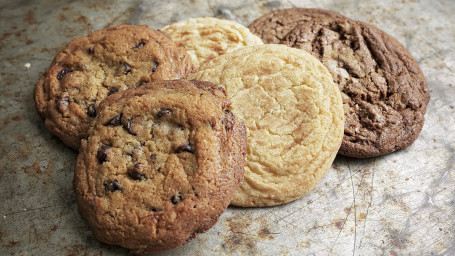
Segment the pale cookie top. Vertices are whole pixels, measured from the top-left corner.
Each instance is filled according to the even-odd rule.
[[[250,32],[249,29],[240,24],[233,21],[220,19],[209,17],[204,17],[200,18],[195,18],[175,23],[165,27],[162,30],[169,34],[177,45],[185,48],[191,57],[196,69],[205,62],[216,57],[245,46],[262,45],[262,40],[258,37]]]
[[[299,198],[312,189],[325,174],[329,168],[340,146],[343,135],[344,118],[341,95],[328,70],[315,58],[305,51],[281,45],[268,45],[247,47],[224,55],[205,64],[190,78],[210,81],[225,88],[226,92],[232,103],[231,110],[247,127],[247,160],[245,166],[245,177],[231,204],[241,206],[269,206],[283,204]]]

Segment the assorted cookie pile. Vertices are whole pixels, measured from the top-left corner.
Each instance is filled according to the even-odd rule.
[[[420,68],[406,49],[394,39],[377,28],[325,10],[293,8],[273,12],[260,17],[247,28],[234,22],[207,17],[192,19],[167,26],[161,31],[142,26],[124,25],[98,31],[74,40],[58,53],[50,66],[38,81],[34,94],[36,107],[49,130],[67,145],[79,151],[74,177],[74,184],[79,212],[88,222],[96,238],[103,242],[128,248],[134,253],[147,253],[179,247],[213,226],[229,204],[245,207],[275,206],[296,200],[310,191],[325,175],[337,154],[355,157],[374,157],[407,147],[416,139],[422,127],[429,92]]]

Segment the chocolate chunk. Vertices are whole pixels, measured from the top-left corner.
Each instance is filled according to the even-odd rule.
[[[136,86],[136,88],[144,85],[148,83],[148,81],[140,81]]]
[[[159,64],[158,62],[154,62],[153,65],[152,70],[151,68],[151,72],[155,72]]]
[[[186,152],[193,153],[193,149],[191,145],[189,144],[184,144],[186,145],[182,145],[176,148],[175,151],[177,153]]]
[[[107,124],[105,125],[118,126],[122,124],[121,122],[122,114],[122,113],[120,113],[120,114],[116,116],[109,120]]]
[[[108,145],[104,145],[102,146],[98,149],[96,157],[97,157],[99,163],[101,164],[106,161],[107,153],[108,153],[107,151],[112,147]]]
[[[120,63],[123,65],[124,69],[124,74],[127,75],[127,74],[132,72],[131,67],[130,65],[125,62]]]
[[[140,42],[137,44],[136,44],[134,48],[137,48],[135,49],[143,47],[146,43],[142,41]]]
[[[172,110],[170,109],[164,109],[160,110],[157,114],[157,117],[160,118],[164,116],[172,113]]]
[[[92,117],[96,117],[97,114],[96,111],[94,104],[90,104],[87,109],[87,112],[88,116]]]
[[[128,120],[126,125],[123,126],[128,132],[129,133],[132,135],[136,136],[137,134],[133,131],[131,126],[132,120],[130,120],[132,119]]]
[[[151,154],[150,156],[151,160],[154,160],[152,161],[156,160],[156,156],[157,158],[156,154]]]
[[[182,197],[181,195],[176,195],[178,196],[172,196],[171,201],[173,205],[174,203],[174,205],[179,203],[180,201],[181,203]]]
[[[57,75],[57,79],[60,80],[67,74],[73,72],[73,70],[71,69],[62,69]]]
[[[109,182],[104,182],[104,189],[107,191],[113,192],[119,190],[121,190],[121,185],[119,181],[118,180],[114,180]]]
[[[89,47],[87,51],[87,52],[89,55],[93,55],[94,53],[94,47],[92,46],[93,47]]]
[[[132,169],[128,171],[128,175],[131,179],[136,180],[145,180],[146,178],[145,174],[141,173],[140,171],[142,167],[141,164],[138,163],[134,165],[133,169]]]
[[[108,96],[113,94],[119,91],[119,89],[117,88],[111,88],[108,93]]]
[[[225,112],[225,117],[222,122],[224,125],[226,130],[231,130],[234,124],[234,118],[233,114],[230,110],[226,109]]]

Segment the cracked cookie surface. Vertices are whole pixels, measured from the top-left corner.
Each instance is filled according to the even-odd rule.
[[[230,103],[222,89],[208,82],[179,80],[171,81],[155,81],[136,89],[131,89],[111,95],[101,103],[98,114],[94,120],[87,140],[82,140],[74,177],[74,184],[79,212],[88,222],[96,238],[103,242],[122,246],[130,249],[135,253],[145,253],[174,248],[182,245],[214,225],[231,200],[242,179],[246,147],[246,133],[245,128],[228,109]]]
[[[58,53],[49,67],[39,80],[36,86],[34,96],[36,109],[45,120],[45,124],[49,131],[58,137],[67,145],[75,149],[79,148],[80,140],[86,138],[90,122],[97,114],[100,102],[107,96],[129,88],[138,87],[152,80],[173,79],[185,78],[194,68],[189,57],[186,52],[175,45],[166,33],[153,30],[145,26],[122,25],[93,32],[86,36],[73,40]]]
[[[281,43],[296,48],[306,50],[321,61],[329,70],[342,93],[344,109],[346,119],[343,142],[339,153],[343,155],[362,158],[367,157],[372,157],[389,153],[408,147],[416,140],[423,126],[426,107],[430,97],[428,88],[423,74],[418,64],[407,50],[400,43],[384,32],[375,27],[362,22],[351,20],[337,13],[324,10],[296,8],[269,13],[255,21],[249,26],[252,31],[262,37],[265,42]]]
[[[344,119],[340,93],[327,69],[315,58],[305,51],[281,45],[267,45],[246,47],[219,57],[203,65],[191,78],[210,81],[223,87],[232,102],[230,109],[248,127],[247,159],[245,166],[245,177],[231,204],[241,206],[269,206],[283,204],[301,197],[313,188],[326,173],[334,159],[341,143]]]
[[[162,29],[167,32],[173,39],[176,44],[186,49],[187,53],[191,56],[193,62],[196,68],[205,62],[218,56],[245,46],[262,45],[262,40],[251,32],[249,29],[238,23],[233,21],[209,17],[202,17],[187,20],[172,24]]]

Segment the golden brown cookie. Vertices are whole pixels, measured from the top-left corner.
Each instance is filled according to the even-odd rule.
[[[196,68],[205,62],[218,56],[245,46],[262,45],[262,40],[258,37],[250,32],[247,28],[237,22],[209,17],[203,17],[199,18],[194,18],[176,23],[165,27],[163,30],[170,35],[176,44],[186,49],[187,53],[191,56],[193,62]]]
[[[273,12],[259,18],[250,25],[251,30],[262,37],[267,42],[277,42],[308,51],[322,62],[329,70],[342,93],[346,120],[343,141],[339,153],[343,155],[362,158],[378,156],[408,147],[416,140],[424,124],[424,116],[430,95],[424,76],[418,64],[404,46],[387,34],[374,26],[361,22],[352,20],[333,12],[317,9],[295,8]]]
[[[222,89],[208,82],[177,80],[172,81],[154,81],[140,88],[123,91],[108,97],[100,104],[97,117],[93,120],[88,139],[82,141],[75,171],[74,184],[79,212],[88,222],[96,238],[103,242],[129,248],[134,253],[145,253],[174,248],[182,245],[214,225],[231,200],[242,179],[246,144],[245,126],[239,122],[228,109],[230,103]]]
[[[281,45],[267,45],[246,47],[219,57],[203,65],[191,78],[210,81],[224,87],[228,96],[232,100],[231,110],[247,127],[248,142],[247,149],[247,160],[245,164],[245,177],[231,204],[241,206],[269,206],[283,204],[301,197],[313,188],[326,173],[338,151],[343,134],[344,117],[340,92],[335,84],[328,70],[315,58],[305,51]]]
[[[93,32],[86,36],[74,40],[64,47],[55,57],[51,65],[41,77],[36,86],[34,96],[36,108],[43,118],[49,131],[58,137],[67,145],[75,149],[79,148],[80,140],[87,137],[87,132],[91,120],[97,115],[99,104],[106,96],[130,88],[137,87],[153,80],[185,78],[194,69],[189,57],[186,52],[175,45],[166,33],[153,30],[145,26],[122,25]]]

